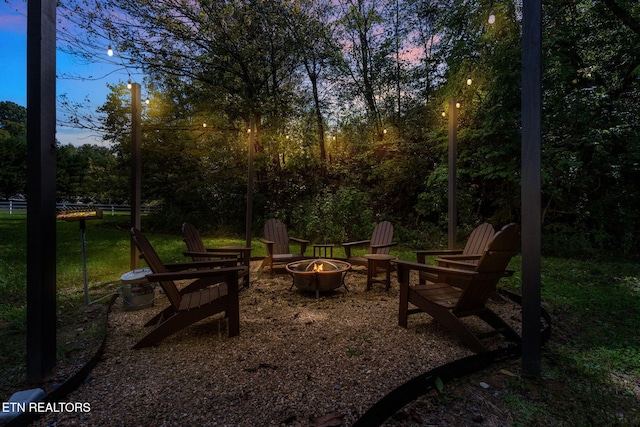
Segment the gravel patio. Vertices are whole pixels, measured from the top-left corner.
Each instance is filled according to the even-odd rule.
[[[433,368],[473,353],[441,328],[426,313],[411,316],[408,330],[397,326],[398,284],[394,276],[389,292],[379,283],[366,292],[366,273],[348,272],[345,281],[349,291],[343,287],[315,298],[315,294],[290,289],[292,283],[290,275],[258,272],[259,262],[252,262],[252,281],[250,287],[242,289],[240,295],[241,331],[239,337],[227,338],[226,322],[222,316],[213,317],[187,328],[164,340],[156,347],[135,350],[129,349],[145,332],[143,323],[168,304],[157,287],[154,307],[137,310],[125,310],[120,296],[109,313],[107,342],[103,357],[82,386],[66,398],[70,402],[89,402],[91,412],[50,414],[34,422],[37,426],[70,425],[111,426],[256,426],[276,425],[307,426],[351,425],[369,408],[390,391],[412,378]],[[510,302],[491,303],[494,309],[519,332],[520,328],[520,307]],[[387,425],[418,425],[389,420]],[[502,339],[496,338],[495,346],[504,345]]]

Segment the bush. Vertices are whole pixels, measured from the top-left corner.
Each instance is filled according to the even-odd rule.
[[[542,231],[542,237],[541,241],[543,254],[547,256],[561,256],[569,258],[592,257],[597,251],[589,240],[587,233],[579,229],[576,225],[562,224],[556,223],[545,227]]]
[[[306,199],[293,208],[291,215],[291,228],[295,229],[298,233],[308,239],[320,242],[342,242],[353,240],[369,238],[374,226],[374,216],[369,206],[370,202],[368,194],[351,187],[341,187],[334,193],[328,190]]]

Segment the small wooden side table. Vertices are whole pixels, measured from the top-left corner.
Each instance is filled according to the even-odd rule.
[[[373,282],[385,283],[386,287],[386,291],[390,289],[390,283],[391,261],[397,257],[385,254],[367,254],[363,256],[368,260],[367,271],[367,291],[370,290]],[[382,268],[385,272],[386,278],[382,280],[376,279],[375,280],[377,268]]]

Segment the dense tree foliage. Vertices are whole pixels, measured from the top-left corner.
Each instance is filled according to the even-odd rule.
[[[7,199],[17,195],[24,195],[26,192],[26,157],[27,153],[26,146],[26,108],[20,106],[12,102],[4,101],[0,103],[0,155],[2,160],[0,166],[0,198]]]
[[[397,224],[399,239],[413,246],[435,245],[447,220],[447,100],[458,100],[458,217],[463,231],[488,218],[497,225],[520,219],[520,65],[521,1],[492,2],[481,0],[216,0],[147,2],[138,0],[78,1],[62,1],[59,12],[64,21],[61,46],[88,57],[112,44],[123,66],[141,69],[148,77],[144,85],[152,100],[143,110],[143,198],[163,203],[162,225],[175,228],[186,219],[208,228],[238,232],[243,229],[247,178],[248,123],[256,123],[254,214],[257,228],[268,216],[278,216],[308,238],[334,241],[366,236],[375,222],[385,217]],[[640,219],[636,206],[640,196],[640,115],[636,112],[640,101],[640,5],[634,0],[552,0],[544,4],[544,77],[542,214],[545,249],[579,253],[610,249],[630,254],[639,252]],[[101,128],[113,151],[90,156],[67,148],[60,153],[64,169],[100,172],[61,176],[65,197],[127,198],[130,119],[129,93],[123,84],[115,86],[102,112]],[[497,16],[494,25],[486,21],[491,11]],[[111,176],[112,181],[83,187]],[[101,186],[114,191],[89,193]]]

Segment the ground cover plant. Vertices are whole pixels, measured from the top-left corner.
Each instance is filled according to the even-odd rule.
[[[544,307],[552,316],[552,338],[543,351],[542,377],[531,379],[520,376],[518,361],[512,361],[449,384],[404,408],[390,420],[389,424],[406,425],[419,424],[421,411],[442,411],[450,425],[456,425],[456,414],[463,407],[473,408],[480,404],[475,390],[480,382],[491,384],[495,393],[483,397],[482,404],[500,414],[512,425],[637,425],[640,421],[637,409],[640,398],[640,338],[635,330],[640,322],[640,266],[632,261],[618,260],[581,260],[543,257],[542,296]],[[103,336],[108,296],[118,291],[120,275],[129,270],[128,216],[116,216],[87,222],[87,257],[92,305],[84,306],[82,286],[82,272],[78,223],[58,222],[58,359],[67,371],[57,374],[53,381],[63,381],[65,376],[94,351]],[[1,354],[0,398],[5,402],[12,391],[29,387],[24,381],[26,216],[1,214],[0,219],[2,242],[0,249],[0,290],[5,298],[0,306],[0,331],[5,349]],[[148,233],[164,261],[181,261],[183,244],[178,233]],[[519,293],[519,257],[511,263],[517,274],[502,283],[503,287]],[[204,236],[207,245],[241,243],[242,239],[223,239]],[[414,256],[409,247],[399,246],[394,253],[405,260]],[[253,256],[264,256],[264,247],[256,241]]]

